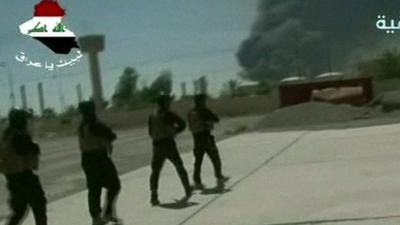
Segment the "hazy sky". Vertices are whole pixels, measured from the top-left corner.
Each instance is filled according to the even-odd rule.
[[[258,0],[122,0],[115,1],[103,0],[87,0],[79,1],[59,0],[61,6],[67,10],[65,25],[79,36],[89,34],[102,33],[106,35],[106,49],[101,55],[101,65],[105,94],[108,99],[114,90],[115,85],[125,66],[134,66],[141,75],[140,82],[150,83],[162,69],[172,69],[174,76],[174,90],[179,94],[179,83],[186,80],[190,88],[192,80],[202,75],[208,75],[212,91],[220,88],[223,81],[235,77],[240,70],[235,55],[241,42],[248,36],[251,25],[256,17]],[[20,106],[19,86],[23,83],[27,85],[29,105],[36,109],[38,104],[36,86],[39,81],[44,82],[47,106],[60,108],[60,87],[65,97],[65,105],[76,103],[75,84],[82,83],[85,97],[90,96],[90,88],[88,70],[86,59],[71,68],[63,69],[57,73],[60,78],[59,82],[51,77],[56,73],[40,69],[27,67],[14,59],[15,55],[22,51],[30,58],[40,61],[51,60],[56,61],[57,57],[40,43],[19,33],[18,26],[33,17],[33,7],[40,0],[14,0],[7,2],[7,7],[0,7],[0,61],[6,62],[13,72],[16,83],[17,102]],[[7,72],[4,68],[0,68],[0,113],[4,114],[9,106],[7,78]]]

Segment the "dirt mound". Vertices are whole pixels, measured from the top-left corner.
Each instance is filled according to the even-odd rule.
[[[390,112],[396,110],[400,110],[400,91],[392,91],[390,92],[385,92],[381,100],[382,110],[385,112]]]
[[[284,128],[291,127],[310,126],[344,122],[369,118],[374,116],[377,112],[369,108],[355,107],[348,105],[336,105],[328,103],[311,102],[279,109],[265,116],[265,118],[258,124],[257,128],[261,129],[272,128]]]

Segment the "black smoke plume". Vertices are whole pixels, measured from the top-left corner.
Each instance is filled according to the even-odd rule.
[[[378,51],[400,43],[400,31],[394,34],[388,34],[376,28],[377,15],[385,15],[388,19],[392,18],[399,22],[400,18],[400,0],[260,0],[258,11],[258,17],[252,27],[250,36],[243,41],[237,54],[238,61],[243,68],[243,76],[250,80],[273,79],[296,75],[315,75],[332,70],[345,70],[348,66],[366,56]]]

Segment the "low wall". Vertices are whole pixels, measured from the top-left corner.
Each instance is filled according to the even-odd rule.
[[[349,99],[349,102],[345,102],[354,105],[363,105],[369,102],[373,99],[373,92],[372,77],[361,77],[357,78],[346,79],[336,80],[327,80],[304,82],[300,83],[284,84],[280,84],[279,88],[280,106],[283,107],[303,103],[311,101],[311,95],[313,90],[319,90],[327,88],[351,87],[360,86],[363,88],[363,95],[359,98],[353,99]]]

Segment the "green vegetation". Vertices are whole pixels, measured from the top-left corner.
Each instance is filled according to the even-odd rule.
[[[120,78],[116,88],[115,92],[112,97],[112,103],[113,107],[121,108],[120,107],[136,108],[142,105],[145,105],[153,102],[157,96],[161,93],[170,94],[172,91],[172,72],[168,70],[162,71],[158,77],[154,80],[150,86],[145,85],[140,91],[137,87],[137,81],[140,76],[135,69],[131,67],[127,67],[124,71]]]
[[[78,110],[77,106],[73,105],[71,105],[67,107],[61,115],[61,116],[66,117],[72,117],[78,115]]]
[[[172,71],[168,70],[161,71],[159,75],[148,85],[142,85],[139,89],[138,82],[140,75],[133,67],[126,67],[120,77],[111,100],[111,108],[99,112],[100,117],[114,128],[121,129],[140,127],[145,126],[147,117],[153,110],[154,99],[161,93],[172,94],[173,76]],[[232,79],[224,85],[220,96],[210,99],[209,105],[220,117],[230,117],[265,114],[278,108],[278,97],[271,87],[270,83],[266,81],[256,83],[242,84],[237,80]],[[37,124],[37,128],[35,132],[38,137],[48,137],[70,135],[75,133],[80,120],[77,105],[70,105],[64,109],[61,113],[57,113],[54,108],[46,108],[41,116],[35,115],[35,121]],[[193,96],[188,94],[179,100],[173,102],[172,107],[177,113],[184,117],[190,108],[193,107]],[[206,75],[197,80],[197,91],[202,91],[207,90],[207,84]],[[247,128],[244,126],[239,126],[231,132],[236,133],[244,132]],[[0,122],[0,129],[6,125],[6,119]]]
[[[267,95],[271,93],[272,89],[272,87],[270,83],[266,80],[263,80],[259,82],[257,87],[256,94],[261,95]]]
[[[239,96],[238,90],[239,88],[239,81],[233,79],[228,81],[223,85],[223,87],[220,93],[220,96],[230,96],[232,98]]]
[[[360,63],[359,66],[359,71],[364,75],[369,75],[374,77],[380,80],[389,79],[400,78],[400,51],[397,49],[391,49],[393,50],[388,50],[374,59]]]
[[[54,108],[48,108],[44,109],[42,117],[45,119],[51,119],[57,117],[57,114]]]
[[[158,77],[149,85],[145,85],[140,89],[136,86],[140,75],[133,67],[127,67],[120,77],[112,97],[112,106],[115,108],[121,108],[134,109],[145,108],[154,102],[155,98],[161,93],[168,94],[172,94],[173,76],[172,70],[165,70],[161,71]],[[232,98],[256,95],[267,95],[271,93],[272,89],[270,83],[267,81],[261,81],[257,84],[243,85],[236,79],[231,79],[224,84],[219,97],[230,97]],[[195,90],[202,93],[207,91],[207,83],[206,76],[202,76],[201,78],[195,81]],[[190,96],[185,96],[185,99],[190,99]]]
[[[172,92],[172,72],[169,70],[165,70],[160,73],[160,74],[153,82],[149,87],[146,86],[139,92],[140,100],[149,103],[155,102],[154,101],[158,95],[162,93],[165,94],[171,94]]]
[[[115,92],[112,97],[112,104],[117,107],[120,107],[125,105],[129,105],[134,103],[138,100],[137,97],[137,82],[139,75],[134,68],[130,67],[127,67],[119,79]]]

